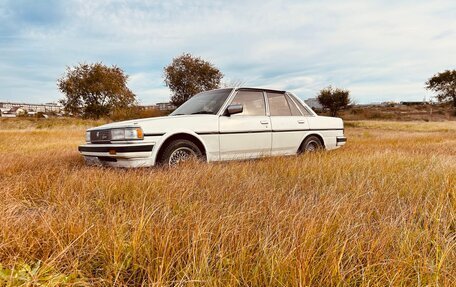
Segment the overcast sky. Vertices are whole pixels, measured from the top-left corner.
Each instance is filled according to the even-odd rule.
[[[130,77],[129,86],[144,105],[169,100],[170,92],[163,84],[163,68],[176,56],[188,52],[210,61],[224,73],[226,82],[241,81],[249,86],[283,89],[295,92],[303,99],[314,97],[321,88],[331,85],[348,89],[359,104],[392,100],[421,100],[432,95],[423,88],[427,78],[440,71],[456,68],[456,1],[392,1],[302,1],[231,0],[227,1],[205,0],[198,1],[180,0],[123,0],[0,0],[0,101],[16,101],[37,103],[55,101],[62,97],[56,86],[56,79],[63,75],[66,66],[101,61],[106,64],[120,66]]]

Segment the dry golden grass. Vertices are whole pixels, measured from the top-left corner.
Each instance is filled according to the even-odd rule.
[[[359,122],[348,124],[346,131],[349,141],[345,147],[336,151],[242,162],[207,164],[194,163],[168,170],[154,168],[131,170],[85,167],[76,147],[84,139],[83,126],[17,129],[0,122],[0,284],[88,285],[225,286],[333,286],[338,285],[379,286],[392,285],[412,286],[423,285],[456,286],[456,122],[436,123]]]
[[[450,106],[446,104],[434,105],[426,105],[404,106],[406,105],[392,107],[384,106],[373,106],[367,107],[359,106],[355,106],[349,109],[343,110],[339,113],[342,118],[346,120],[379,120],[402,121],[443,121],[456,120],[456,111]]]

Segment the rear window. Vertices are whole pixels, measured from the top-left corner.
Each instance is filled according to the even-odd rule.
[[[307,108],[302,105],[300,101],[291,96],[290,96],[300,109],[302,113],[303,116],[313,116],[313,115]]]
[[[289,96],[286,96],[286,98],[288,102],[291,112],[292,116],[302,116],[302,115],[297,106],[296,105]]]
[[[273,116],[291,116],[291,112],[287,99],[286,99],[284,94],[280,93],[267,92],[267,96],[269,104],[270,115]]]

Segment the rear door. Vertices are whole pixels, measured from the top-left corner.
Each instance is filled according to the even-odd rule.
[[[272,148],[271,153],[274,155],[281,155],[296,154],[297,151],[301,143],[309,129],[309,124],[305,116],[304,117],[292,99],[284,93],[276,92],[267,92],[267,97],[272,127]]]
[[[253,158],[270,155],[271,151],[271,123],[269,118],[266,114],[266,105],[263,91],[258,91],[238,90],[230,104],[243,104],[243,113],[227,116],[223,115],[219,117],[220,147],[220,154],[221,160],[240,159]]]

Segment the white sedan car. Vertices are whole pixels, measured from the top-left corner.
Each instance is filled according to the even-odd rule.
[[[314,111],[293,94],[283,91],[253,88],[225,88],[200,93],[194,96],[168,116],[112,123],[87,130],[86,135],[86,144],[80,145],[79,150],[89,164],[94,164],[118,167],[141,167],[159,165],[174,165],[190,158],[195,157],[207,162],[257,158],[266,156],[289,155],[320,149],[335,149],[345,144],[344,128],[342,119],[338,118],[318,116]]]

